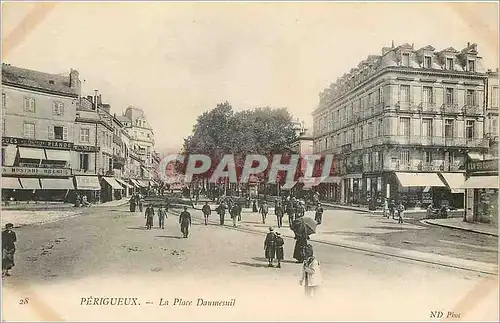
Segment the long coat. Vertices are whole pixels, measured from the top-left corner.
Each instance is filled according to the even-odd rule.
[[[284,241],[282,237],[278,236],[276,236],[276,258],[279,260],[283,260],[284,258],[284,248],[283,250]]]
[[[322,285],[321,284],[323,283],[323,279],[320,268],[318,260],[314,257],[311,257],[304,261],[302,275],[302,280],[306,281],[305,282],[305,285],[309,287]]]
[[[304,260],[304,248],[307,244],[307,239],[308,237],[304,235],[297,235],[295,239],[296,239],[294,251],[293,256],[294,259],[301,262]]]
[[[274,259],[275,255],[276,241],[276,235],[273,233],[275,232],[269,232],[266,236],[265,243],[264,241],[265,253],[265,257],[268,259]]]

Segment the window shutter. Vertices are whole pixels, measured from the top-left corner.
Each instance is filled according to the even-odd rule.
[[[57,103],[55,102],[53,102],[53,115],[57,115],[58,114],[57,107]]]
[[[54,138],[54,130],[52,125],[51,124],[48,128],[48,136],[49,140],[53,140]]]
[[[68,140],[68,130],[67,126],[64,126],[63,129],[63,140],[66,141]]]
[[[27,97],[24,97],[24,111],[29,111],[29,101]]]
[[[436,91],[437,93],[436,88],[433,87],[432,90],[432,95],[433,95],[432,99],[432,103],[435,104],[436,104],[437,100],[436,102],[436,94],[437,96]]]
[[[64,115],[64,103],[60,103],[60,115]]]

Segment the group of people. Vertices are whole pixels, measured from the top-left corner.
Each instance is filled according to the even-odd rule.
[[[225,219],[226,211],[228,211],[232,219],[234,227],[237,227],[237,223],[242,220],[241,219],[242,208],[240,202],[235,202],[230,199],[226,201],[222,200],[221,202],[215,210],[219,216],[219,221],[220,225],[224,225]],[[207,201],[202,209],[204,216],[205,225],[207,225],[209,215],[211,214],[211,209]]]
[[[142,212],[144,203],[144,199],[142,195],[140,193],[136,193],[132,195],[129,202],[130,208],[130,212],[136,212],[136,209],[138,206],[139,212]]]
[[[284,197],[281,201],[278,199],[275,200],[275,214],[277,217],[277,222],[278,228],[281,228],[283,224],[282,220],[285,213],[287,214],[290,228],[294,220],[300,218],[304,216],[306,211],[305,202],[299,200],[294,197]],[[318,225],[322,223],[324,210],[321,203],[317,202],[315,212],[315,220]],[[263,217],[263,223],[265,223],[265,217]]]
[[[400,201],[397,205],[394,200],[390,200],[386,199],[384,200],[383,215],[383,216],[389,219],[391,217],[395,220],[397,216],[398,223],[402,224],[403,222],[403,214],[405,210],[405,208],[402,202]]]
[[[322,279],[319,261],[315,258],[312,245],[307,243],[308,236],[307,238],[299,243],[297,243],[294,251],[294,257],[298,256],[295,253],[300,252],[298,263],[302,263],[302,274],[299,283],[304,286],[306,295],[310,297],[315,295],[319,286],[322,284]],[[284,241],[279,232],[275,232],[273,228],[269,226],[269,231],[265,237],[264,246],[265,257],[268,261],[268,267],[274,267],[274,259],[278,260],[276,268],[281,268],[281,263],[284,258]]]
[[[91,205],[89,201],[88,203],[88,197],[84,194],[82,195],[78,193],[76,195],[75,203],[75,207],[88,207]]]

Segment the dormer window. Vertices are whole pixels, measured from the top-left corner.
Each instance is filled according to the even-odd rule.
[[[453,58],[446,58],[446,69],[449,70],[453,70],[454,68],[454,62]]]
[[[424,68],[428,68],[428,69],[432,68],[432,57],[430,56],[425,56],[424,59]]]
[[[408,53],[403,53],[402,56],[402,65],[408,67],[410,66],[410,54]]]
[[[468,71],[473,72],[475,72],[475,60],[473,60],[469,59],[468,62]]]

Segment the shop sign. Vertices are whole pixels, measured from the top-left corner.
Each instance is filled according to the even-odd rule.
[[[24,167],[17,167],[3,166],[2,171],[3,175],[24,175],[47,176],[60,176],[67,177],[71,176],[71,169],[63,168],[46,168]]]
[[[69,149],[73,149],[73,143],[69,142],[57,141],[52,141],[33,139],[24,138],[6,137],[2,137],[2,145],[10,144],[14,144],[32,147],[43,148],[56,148]]]
[[[477,161],[472,161],[468,163],[467,164],[467,168],[466,166],[468,172],[477,172],[492,171],[490,172],[498,171],[498,160],[481,160]]]
[[[75,151],[90,152],[98,152],[100,149],[100,147],[91,146],[87,145],[74,145],[74,149]]]

